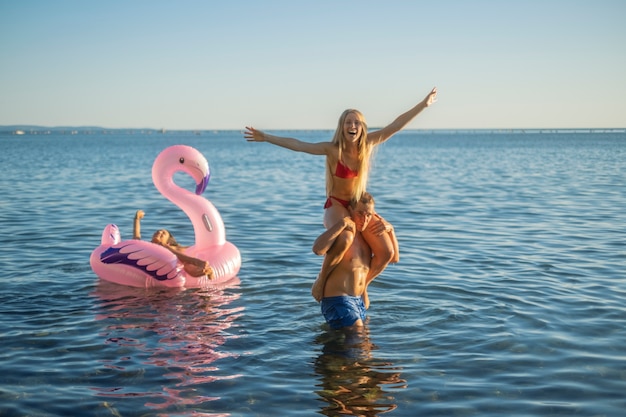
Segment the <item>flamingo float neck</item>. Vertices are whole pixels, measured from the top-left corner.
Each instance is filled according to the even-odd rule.
[[[205,189],[210,176],[208,163],[202,154],[193,148],[183,145],[176,145],[168,148],[159,154],[154,162],[152,170],[153,181],[158,191],[165,197],[184,211],[192,223],[194,231],[196,248],[207,248],[225,243],[225,230],[221,216],[211,202],[201,196]],[[174,181],[174,173],[183,171],[195,180],[197,186],[195,194],[179,186]]]

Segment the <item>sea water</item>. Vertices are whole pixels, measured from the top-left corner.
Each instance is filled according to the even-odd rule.
[[[625,131],[431,131],[403,131],[377,149],[369,189],[377,200],[376,210],[396,227],[402,257],[370,285],[371,308],[364,331],[346,334],[329,330],[309,292],[322,260],[310,251],[314,238],[323,231],[324,158],[293,152],[264,143],[247,143],[240,132],[198,132],[110,131],[96,129],[0,135],[0,219],[2,242],[0,254],[0,416],[336,416],[621,416],[626,409],[626,140]],[[134,211],[144,209],[143,235],[165,226],[184,244],[193,244],[193,231],[183,212],[160,195],[151,182],[151,163],[166,146],[181,143],[197,147],[208,159],[212,178],[204,194],[222,213],[228,239],[240,249],[243,261],[238,284],[232,287],[161,291],[131,288],[103,282],[91,271],[88,259],[107,223],[117,223],[124,237],[131,238]],[[331,131],[277,132],[310,141],[330,140]],[[175,178],[179,185],[193,190],[192,180],[182,175]]]

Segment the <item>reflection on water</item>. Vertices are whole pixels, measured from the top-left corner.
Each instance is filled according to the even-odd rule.
[[[176,289],[150,290],[126,287],[101,281],[92,295],[100,300],[99,311],[95,318],[106,323],[101,334],[112,353],[99,359],[109,374],[104,376],[102,387],[91,387],[98,395],[117,398],[132,397],[146,397],[146,406],[161,410],[174,406],[197,405],[220,398],[200,395],[198,391],[211,392],[210,388],[199,390],[202,385],[220,380],[237,378],[241,375],[222,375],[215,363],[218,359],[236,356],[219,348],[227,339],[235,337],[224,332],[241,314],[243,307],[230,309],[224,307],[241,295],[237,293],[226,295],[222,289],[193,290],[181,291]]]
[[[401,378],[401,368],[395,366],[390,362],[378,359],[373,355],[377,348],[370,338],[369,329],[367,325],[358,330],[335,331],[331,330],[322,334],[317,338],[316,343],[322,345],[322,352],[315,361],[315,372],[320,381],[316,392],[326,404],[321,408],[320,413],[329,416],[347,415],[366,416],[376,416],[396,409],[397,405],[392,394],[384,389],[385,384],[390,388],[406,388],[406,381]]]

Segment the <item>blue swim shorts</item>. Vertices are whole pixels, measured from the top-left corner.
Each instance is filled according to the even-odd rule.
[[[365,320],[366,316],[366,312],[362,297],[358,296],[337,296],[333,297],[326,297],[321,300],[321,309],[322,313],[330,327],[334,329],[339,329],[343,327],[348,327],[353,325],[358,319]]]

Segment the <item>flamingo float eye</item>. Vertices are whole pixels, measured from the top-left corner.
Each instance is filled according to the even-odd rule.
[[[184,164],[185,160],[185,159],[184,157],[180,157],[179,162],[179,163]]]

